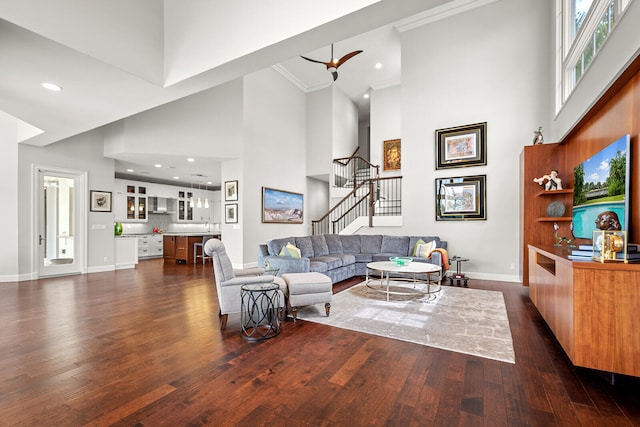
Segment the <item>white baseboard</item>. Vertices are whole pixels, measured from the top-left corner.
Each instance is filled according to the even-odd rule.
[[[89,273],[96,273],[103,272],[112,271],[116,269],[114,265],[105,265],[103,266],[89,267],[87,271]]]
[[[509,275],[488,273],[472,272],[468,272],[464,271],[465,275],[469,280],[477,279],[478,280],[487,280],[494,281],[509,282],[522,283],[518,275]]]

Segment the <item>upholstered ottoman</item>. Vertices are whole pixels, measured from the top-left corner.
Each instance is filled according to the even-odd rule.
[[[332,282],[329,276],[315,272],[307,272],[305,273],[291,273],[283,274],[282,279],[287,283],[288,297],[288,302],[294,322],[297,318],[297,311],[298,307],[321,303],[325,304],[326,315],[329,316],[332,296]]]

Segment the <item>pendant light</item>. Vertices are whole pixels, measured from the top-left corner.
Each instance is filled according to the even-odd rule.
[[[207,183],[205,183],[205,200],[204,205],[205,209],[208,209],[209,207],[209,203],[207,194],[208,192]]]
[[[193,189],[193,183],[191,183],[191,195],[189,199],[189,205],[192,209],[193,208],[195,203],[194,204]]]

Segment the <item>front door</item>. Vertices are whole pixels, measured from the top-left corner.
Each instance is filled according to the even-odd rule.
[[[38,201],[37,205],[38,231],[37,235],[38,259],[38,271],[39,277],[67,274],[78,274],[84,271],[84,229],[78,225],[84,222],[81,207],[85,200],[83,196],[84,182],[84,174],[80,172],[54,170],[38,168],[37,179]]]

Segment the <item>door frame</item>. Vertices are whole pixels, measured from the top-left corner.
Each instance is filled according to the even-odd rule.
[[[76,181],[75,189],[76,187],[74,203],[76,235],[74,237],[74,254],[79,270],[70,274],[86,274],[88,270],[87,265],[87,246],[88,234],[87,230],[88,216],[88,171],[84,171],[40,164],[32,164],[31,209],[31,218],[32,222],[31,231],[31,266],[32,276],[36,279],[43,277],[50,277],[41,275],[41,266],[39,242],[39,224],[42,201],[40,197],[41,192],[39,178],[41,172],[54,174],[61,174],[72,175]]]

